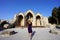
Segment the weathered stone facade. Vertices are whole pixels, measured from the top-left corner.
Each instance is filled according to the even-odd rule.
[[[26,21],[29,19],[31,19],[32,23],[32,26],[37,26],[35,27],[40,26],[46,26],[48,23],[48,18],[43,16],[39,13],[36,13],[36,14],[30,10],[27,11],[27,12],[23,14],[23,13],[16,14],[14,17],[14,21],[16,24],[16,26],[26,26]]]

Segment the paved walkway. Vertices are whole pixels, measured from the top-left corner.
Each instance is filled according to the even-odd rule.
[[[35,33],[32,39],[33,40],[60,40],[60,34],[55,34],[49,33],[49,30],[51,29],[47,28],[33,28],[33,31],[35,31]],[[15,28],[11,29],[8,30],[15,30],[17,32],[19,33],[6,37],[2,37],[0,34],[0,40],[30,40],[28,34],[27,28],[21,29],[23,28]]]

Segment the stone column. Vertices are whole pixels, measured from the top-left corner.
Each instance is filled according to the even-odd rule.
[[[32,25],[33,26],[35,26],[35,19],[36,21],[35,16],[33,16]]]

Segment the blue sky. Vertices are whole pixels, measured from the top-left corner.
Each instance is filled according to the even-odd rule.
[[[60,5],[60,0],[0,0],[0,19],[7,20],[9,20],[13,18],[15,14],[18,14],[20,12],[24,13],[25,12],[28,10],[32,10],[34,13],[38,13],[38,12],[44,16],[48,17],[51,16],[52,10],[54,7],[59,7]]]

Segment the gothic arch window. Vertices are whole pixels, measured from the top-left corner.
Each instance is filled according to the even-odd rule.
[[[17,20],[18,22],[18,26],[23,26],[23,23],[22,25],[23,21],[23,16],[22,15],[18,15]]]
[[[27,24],[26,20],[27,21],[29,19],[33,20],[33,14],[30,12],[29,11],[25,17],[25,20],[26,26]]]
[[[41,19],[40,21],[41,18],[38,14],[36,17],[36,26],[40,26],[41,24]]]

